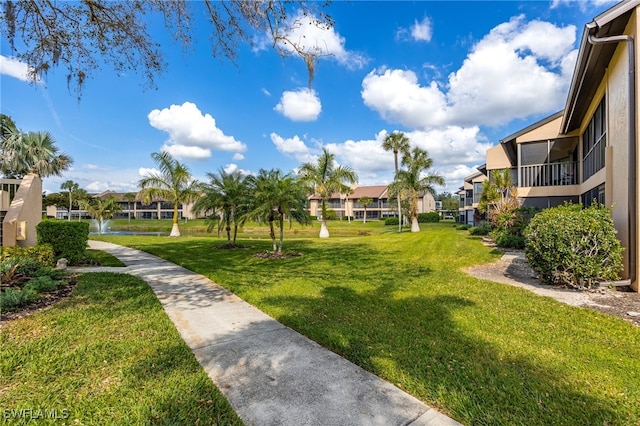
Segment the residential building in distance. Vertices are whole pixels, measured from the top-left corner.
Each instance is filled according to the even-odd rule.
[[[365,207],[357,201],[363,197],[367,196],[373,200],[372,204],[366,207],[366,214],[367,220],[380,220],[389,217],[397,217],[397,204],[394,202],[389,203],[388,190],[388,186],[359,186],[351,187],[351,194],[333,194],[328,203],[327,208],[335,211],[337,217],[341,218],[349,216],[357,220],[363,220],[365,212]],[[431,193],[427,192],[420,199],[418,206],[418,213],[424,213],[436,211],[436,203],[435,199]],[[321,199],[316,195],[309,196],[309,211],[312,216],[321,217]]]
[[[636,66],[639,60],[634,44],[640,32],[640,0],[624,0],[585,24],[577,60],[564,110],[552,115],[502,139],[500,143],[487,151],[485,169],[489,180],[494,170],[509,169],[518,188],[518,195],[524,206],[544,208],[560,205],[566,201],[588,205],[596,201],[612,208],[612,217],[624,250],[623,258],[624,270],[622,277],[638,292],[638,245],[640,241],[638,210],[639,187],[638,182],[638,90],[640,86]],[[465,197],[468,183],[465,179]]]
[[[459,210],[458,221],[462,223],[474,226],[480,225],[480,223],[484,218],[486,216],[478,211],[478,206],[483,188],[483,182],[488,179],[484,166],[480,166],[476,172],[464,178],[464,182],[458,193],[459,197]]]

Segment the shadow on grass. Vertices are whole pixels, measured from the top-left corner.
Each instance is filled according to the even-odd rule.
[[[428,403],[445,409],[448,414],[465,424],[623,424],[630,421],[615,410],[613,401],[604,401],[567,382],[562,374],[518,356],[510,356],[477,336],[467,335],[458,328],[452,317],[474,304],[463,297],[447,295],[393,298],[389,287],[381,286],[372,291],[359,293],[350,288],[332,286],[322,289],[320,298],[311,297],[283,296],[263,299],[265,304],[286,307],[287,314],[279,316],[278,320],[357,364],[404,389]]]

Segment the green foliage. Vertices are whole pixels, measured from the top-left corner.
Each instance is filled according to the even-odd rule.
[[[337,214],[335,210],[331,209],[327,209],[326,212],[326,214],[324,218],[326,220],[331,220],[329,221],[337,220]]]
[[[543,281],[550,284],[569,285],[580,288],[590,288],[603,280],[615,280],[619,278],[619,272],[622,268],[622,249],[614,228],[610,209],[596,204],[584,209],[580,205],[566,204],[561,206],[544,210],[533,218],[525,233],[527,239],[526,255],[533,269],[539,274]]]
[[[516,207],[502,210],[495,213],[493,217],[494,228],[489,234],[495,239],[496,243],[499,247],[510,248],[524,248],[524,232],[529,223],[531,215],[532,209],[521,207]]]
[[[430,212],[426,213],[419,213],[417,217],[418,217],[418,222],[421,223],[436,223],[440,221],[440,215],[436,212]]]
[[[389,218],[385,218],[384,222],[385,226],[394,225],[398,225],[399,223],[399,218],[395,217],[387,217]]]
[[[89,224],[85,222],[76,222],[52,221],[46,220],[37,225],[37,238],[38,244],[50,244],[53,248],[55,258],[66,258],[71,264],[84,258],[89,234]]]
[[[489,234],[491,232],[492,228],[489,224],[483,224],[483,225],[471,227],[469,230],[470,235],[479,236],[485,236]]]
[[[507,234],[500,234],[495,240],[496,245],[503,248],[524,249],[525,247],[525,238],[522,236]]]
[[[17,257],[26,257],[35,260],[43,266],[53,266],[55,263],[55,259],[53,247],[49,244],[37,244],[39,245],[24,247],[17,246],[7,247],[2,247],[0,254],[0,260],[2,260]]]
[[[45,292],[49,292],[55,290],[59,284],[64,284],[64,282],[59,282],[55,281],[49,276],[39,276],[28,281],[24,287],[24,291],[32,290],[37,293]]]
[[[40,298],[39,294],[32,289],[8,288],[0,292],[0,310],[14,310],[19,307],[37,300]]]
[[[471,228],[471,226],[467,224],[459,224],[454,227],[458,230],[467,230]]]

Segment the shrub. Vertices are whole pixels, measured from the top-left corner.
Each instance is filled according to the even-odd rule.
[[[478,236],[484,236],[488,235],[491,231],[492,229],[490,225],[486,224],[480,226],[476,226],[469,228],[469,232],[471,235]]]
[[[385,226],[394,225],[396,225],[396,227],[399,223],[399,218],[395,217],[387,217],[389,218],[385,218],[384,223]]]
[[[4,260],[15,257],[22,258],[27,257],[33,259],[43,266],[55,266],[55,259],[53,247],[48,244],[38,244],[40,245],[25,247],[18,246],[6,247],[2,247],[2,251],[0,256],[0,260]]]
[[[327,216],[323,218],[330,221],[334,220],[337,220],[337,214],[335,210],[327,209],[326,215]]]
[[[84,257],[88,239],[89,231],[89,224],[85,222],[44,221],[37,225],[37,236],[38,244],[50,244],[53,248],[55,258],[65,258],[71,263],[81,260]]]
[[[421,223],[436,223],[440,221],[440,217],[438,213],[434,212],[430,212],[426,213],[419,213],[418,216],[418,222]]]
[[[503,234],[498,236],[495,242],[498,247],[506,248],[521,249],[525,249],[525,238],[521,236],[507,234]]]
[[[32,290],[38,293],[43,292],[47,292],[55,290],[58,286],[58,283],[48,276],[41,276],[31,280],[27,282],[23,289],[25,291]]]
[[[40,297],[38,293],[31,289],[25,290],[18,289],[12,288],[8,288],[0,292],[0,310],[12,310],[17,308],[25,304],[38,300]]]
[[[564,204],[566,205],[545,210],[533,217],[525,233],[527,239],[526,256],[532,267],[545,283],[573,286],[579,288],[589,288],[604,280],[615,280],[619,278],[619,272],[622,268],[622,249],[614,228],[610,209],[595,204],[583,210],[581,205]]]
[[[458,224],[457,226],[456,224],[456,229],[461,230],[468,230],[471,226],[467,224]]]

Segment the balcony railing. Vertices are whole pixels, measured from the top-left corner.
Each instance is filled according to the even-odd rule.
[[[534,165],[520,166],[520,187],[557,186],[574,185],[578,183],[577,170],[578,162],[559,162],[557,163],[551,163]]]

